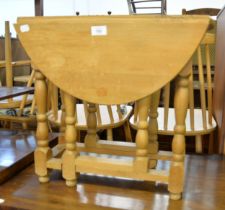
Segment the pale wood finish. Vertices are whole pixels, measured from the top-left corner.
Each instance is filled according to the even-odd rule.
[[[205,83],[204,78],[203,71],[202,56],[201,49],[199,46],[197,50],[198,60],[198,65],[199,63],[198,68],[199,77],[200,93],[201,108],[202,112],[203,128],[206,129],[206,107],[205,90]]]
[[[185,122],[186,114],[188,106],[188,93],[189,89],[188,88],[189,78],[192,66],[192,62],[190,61],[184,69],[179,75],[177,82],[177,86],[176,93],[174,101],[175,112],[176,124],[174,130],[175,133],[173,139],[172,145],[173,159],[172,164],[170,169],[169,182],[168,190],[170,191],[170,197],[175,200],[180,199],[182,191],[183,191],[184,173],[184,168],[185,146],[185,128],[186,130]]]
[[[136,158],[134,164],[134,170],[141,172],[145,172],[146,173],[148,169],[148,146],[149,142],[148,135],[148,124],[147,120],[148,116],[148,111],[150,104],[150,98],[149,96],[137,101],[139,109],[139,117],[138,128],[135,141],[136,141]]]
[[[76,175],[75,160],[77,152],[76,151],[76,141],[77,135],[76,137],[75,120],[75,113],[74,98],[70,95],[66,93],[64,93],[64,99],[66,115],[65,118],[66,129],[65,131],[66,149],[63,154],[62,159],[62,174],[66,181],[66,185],[71,187],[76,185]]]
[[[113,114],[113,120],[110,119],[110,116],[106,105],[96,105],[96,109],[97,109],[96,113],[97,121],[97,129],[112,129],[121,126],[125,124],[132,112],[132,107],[127,105],[126,106],[126,111],[127,112],[122,115],[122,119],[120,119],[120,113],[122,114],[118,109],[116,105],[112,105],[111,108],[110,108]],[[85,103],[83,104],[76,104],[77,119],[76,128],[79,130],[87,130],[87,117],[88,119],[87,109]],[[62,109],[57,112],[57,117],[55,117],[54,112],[52,111],[51,110],[48,114],[48,118],[51,123],[56,126],[61,126],[61,125],[63,118],[63,113]],[[126,138],[128,140],[130,140],[129,136],[129,132]],[[124,128],[125,130],[126,132],[126,128]]]
[[[212,133],[215,129],[217,125],[213,117],[212,112],[212,96],[213,88],[212,84],[211,65],[209,53],[209,45],[215,44],[215,35],[207,33],[197,50],[198,62],[198,74],[199,78],[196,82],[200,88],[200,96],[201,108],[195,108],[194,103],[194,90],[193,73],[194,69],[190,72],[189,83],[189,107],[187,117],[185,122],[186,126],[186,136],[196,136],[196,153],[202,153],[202,146],[200,146],[202,143],[202,136],[208,134]],[[159,112],[158,122],[159,126],[158,133],[164,135],[174,135],[174,126],[176,122],[175,117],[175,113],[174,108],[169,108],[170,88],[169,82],[164,88],[164,107],[158,107],[158,114]],[[130,122],[131,126],[135,129],[137,129],[137,125],[138,119],[135,115],[131,117]],[[203,65],[202,60],[204,56],[206,59],[206,67]],[[204,47],[205,51],[201,50],[200,46]],[[204,71],[206,76],[206,79],[204,78]],[[205,71],[202,69],[205,68]],[[207,93],[207,98],[206,95],[206,91]]]
[[[98,144],[96,144],[96,147],[89,148],[85,146],[85,143],[83,143],[77,142],[76,145],[77,151],[82,153],[83,152],[88,153],[90,152],[98,154],[104,154],[120,156],[126,156],[135,157],[136,151],[136,143],[128,142],[125,145],[124,142],[118,141],[98,140]],[[172,152],[162,151],[158,151],[157,153],[153,154],[148,154],[149,159],[152,160],[166,160],[171,161],[172,159]],[[65,149],[65,144],[59,144],[54,147],[52,151],[54,157],[58,157],[62,154]],[[57,163],[56,166],[60,161],[60,159],[57,159]],[[51,164],[54,165],[53,161],[50,160]]]
[[[35,89],[36,93],[35,94],[37,105],[38,110],[37,117],[37,129],[36,133],[37,143],[37,147],[34,154],[35,163],[35,171],[36,173],[39,177],[39,181],[42,182],[49,182],[48,169],[46,165],[47,160],[51,158],[52,154],[52,153],[48,145],[48,133],[47,114],[46,116],[47,108],[47,87],[46,83],[45,78],[41,72],[37,70],[36,69],[35,78],[36,76],[35,85]]]
[[[22,96],[12,97],[7,100],[4,100],[0,102],[0,109],[8,109],[12,108],[14,109],[18,109],[17,114],[17,116],[0,115],[0,120],[2,121],[17,122],[21,122],[24,129],[27,129],[27,123],[35,120],[35,117],[31,116],[29,119],[25,119],[28,118],[22,116],[24,109],[25,106],[30,104],[33,103],[33,95],[30,95],[26,94]],[[13,87],[13,67],[31,65],[31,61],[26,60],[18,61],[12,61],[12,56],[11,39],[10,32],[9,23],[7,20],[5,23],[5,61],[1,61],[0,64],[0,68],[4,68],[5,66],[6,72],[6,86],[9,87]],[[32,70],[31,74],[26,82],[27,82],[26,86],[31,88],[34,78],[34,70]],[[32,109],[34,109],[34,105],[33,104]],[[33,112],[33,110],[30,111]]]
[[[149,153],[152,154],[157,154],[158,150],[159,150],[158,145],[158,124],[157,119],[158,115],[157,110],[159,103],[160,95],[160,91],[157,91],[157,92],[151,95],[150,107],[149,116],[149,124],[148,128],[149,136]],[[151,168],[155,167],[157,163],[154,159],[153,161],[150,161],[149,166]]]
[[[168,113],[169,109],[170,95],[170,83],[169,83],[163,88],[165,89],[164,92],[164,111],[165,109],[164,114],[164,129],[167,129],[168,121]]]
[[[36,66],[57,86],[77,97],[90,102],[105,104],[120,104],[142,98],[162,87],[167,81],[173,79],[195,51],[195,47],[200,43],[201,39],[198,35],[207,29],[209,22],[209,18],[204,16],[194,18],[187,16],[182,17],[138,16],[126,16],[126,23],[122,24],[123,16],[112,16],[98,17],[92,18],[88,24],[89,17],[59,17],[55,18],[49,17],[25,18],[19,18],[15,27],[21,42],[29,55],[35,63]],[[107,25],[109,34],[106,36],[91,36],[90,30],[92,25],[103,25]],[[23,33],[20,30],[20,25],[26,25],[30,26],[30,31]],[[65,37],[74,37],[74,40],[67,42],[60,42],[60,45],[56,44]],[[180,50],[179,59],[175,62],[172,61],[173,55],[177,53]],[[159,55],[156,53],[158,49],[161,49],[161,59],[158,59]],[[66,28],[60,33],[56,33],[61,27]],[[85,62],[87,57],[90,57],[89,62]],[[151,74],[157,69],[158,74]],[[123,76],[116,76],[123,71]],[[46,26],[50,29],[48,31],[44,30]],[[157,45],[150,44],[153,40]],[[71,30],[70,24],[73,24],[73,30]],[[138,32],[132,33],[137,30],[136,25],[138,25]],[[135,83],[139,86],[138,92]],[[29,39],[31,32],[33,38]],[[118,45],[118,41],[124,45]],[[180,51],[181,47],[186,51]],[[155,23],[160,21],[160,25]],[[168,43],[168,37],[170,37],[170,41]],[[126,37],[129,33],[129,39]],[[151,76],[151,82],[148,81]],[[81,41],[84,45],[80,45]],[[68,49],[65,53],[64,49]],[[94,76],[91,72],[95,72]],[[133,81],[128,83],[125,81]],[[89,75],[88,80],[86,75]],[[155,27],[148,27],[152,25]],[[91,86],[90,88],[83,88]]]
[[[11,37],[10,34],[9,21],[5,21],[5,61],[1,61],[0,64],[0,68],[5,67],[6,71],[6,86],[9,87],[13,87],[13,71],[12,67],[15,66],[26,65],[31,62],[29,61],[19,61],[13,62],[12,59]],[[21,106],[25,103],[25,104],[29,104],[32,102],[32,98],[30,95],[24,103],[24,97],[20,97],[10,98],[9,100],[1,101],[0,106],[0,108],[4,109],[11,108],[17,108]],[[27,86],[30,87],[31,85]]]
[[[125,136],[126,141],[132,141],[132,138],[128,120],[133,110],[132,106],[126,105],[103,105],[95,104],[96,109],[97,125],[97,130],[103,129],[107,129],[107,140],[113,140],[113,128],[116,128],[123,125]],[[50,109],[48,113],[48,118],[52,126],[56,126],[60,127],[65,126],[61,124],[64,120],[64,114],[62,109],[58,111],[58,89],[50,81],[49,83],[48,92],[49,96],[48,101]],[[76,128],[78,132],[81,130],[87,130],[88,126],[87,127],[88,115],[88,103],[84,100],[82,104],[76,104]],[[64,103],[63,96],[62,97],[62,104]]]
[[[85,141],[86,148],[87,147],[95,147],[97,142],[98,137],[97,136],[97,123],[96,112],[97,110],[95,104],[91,103],[90,103],[88,107],[88,111],[87,126],[87,134],[84,141]]]
[[[190,124],[191,130],[194,130],[195,126],[194,113],[194,95],[193,80],[193,72],[191,71],[190,75],[189,79],[190,77],[189,84],[189,102],[190,118]]]
[[[57,169],[61,170],[68,186],[75,186],[78,172],[93,173],[115,176],[120,176],[151,181],[159,181],[168,183],[171,199],[179,199],[183,190],[185,146],[185,120],[188,104],[188,86],[191,67],[191,56],[199,44],[209,24],[209,19],[205,17],[151,17],[145,16],[139,17],[127,16],[100,17],[78,17],[21,18],[15,26],[20,39],[34,63],[41,72],[37,71],[36,84],[36,98],[38,106],[38,127],[37,131],[38,147],[35,153],[35,168],[41,182],[48,182],[48,169]],[[105,157],[101,155],[83,154],[76,145],[75,113],[74,96],[88,101],[87,123],[88,127],[84,148],[92,152],[100,148],[97,133],[97,109],[94,103],[101,104],[118,104],[135,100],[138,104],[138,115],[139,119],[136,140],[135,155],[128,160],[118,162],[118,157],[114,158]],[[175,99],[175,112],[176,116],[175,135],[173,141],[173,157],[171,167],[169,171],[156,170],[151,168],[150,160],[157,160],[157,153],[149,150],[149,143],[156,142],[157,116],[156,109],[159,96],[155,92],[165,85],[180,72]],[[66,115],[65,121],[66,125],[65,136],[66,146],[65,150],[59,148],[59,154],[53,158],[46,140],[48,131],[46,115],[47,89],[43,74],[58,87],[64,91],[64,99]],[[108,32],[107,36],[90,36],[90,26],[103,25],[107,26]],[[151,106],[150,116],[153,120],[150,131],[151,136],[149,137],[149,125],[147,120]],[[123,150],[113,141],[108,147],[113,147],[123,154]],[[28,32],[21,32],[20,27],[26,23],[29,28]],[[130,143],[123,142],[125,149],[128,144],[128,152],[133,152]],[[101,149],[107,149],[105,142]],[[176,58],[179,52],[179,59]],[[180,51],[181,46],[184,50]]]
[[[28,83],[30,79],[30,75],[24,75],[20,76],[14,76],[13,79],[14,82],[27,83]],[[19,61],[13,61],[12,63],[12,67],[23,66],[31,66],[31,61],[29,60],[23,60]],[[2,66],[5,64],[3,63],[2,63],[3,65]],[[1,62],[0,65],[1,67]]]

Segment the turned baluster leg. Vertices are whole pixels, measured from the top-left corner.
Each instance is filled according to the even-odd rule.
[[[203,152],[202,143],[202,135],[196,135],[195,138],[195,147],[196,153],[202,154],[201,153]]]
[[[138,128],[136,136],[136,157],[134,163],[134,165],[135,171],[140,172],[147,172],[148,170],[148,146],[149,142],[148,135],[148,121],[147,123],[148,114],[150,103],[150,96],[148,96],[138,101],[139,113],[139,117]]]
[[[65,118],[65,122],[66,126],[65,131],[65,136],[66,148],[63,154],[62,159],[62,174],[66,181],[66,185],[72,187],[76,185],[76,176],[75,163],[75,159],[77,155],[76,146],[76,139],[77,135],[75,127],[75,98],[70,95],[66,93],[64,93],[64,103],[66,115]]]
[[[188,105],[188,101],[189,89],[188,91],[189,78],[192,65],[190,61],[181,73],[180,73],[178,78],[175,97],[174,102],[175,111],[176,123],[174,131],[174,135],[172,144],[173,158],[170,170],[169,180],[169,184],[168,188],[170,193],[170,198],[174,200],[177,200],[181,198],[181,194],[183,190],[184,174],[184,169],[185,147],[185,121]]]
[[[113,139],[113,131],[110,127],[108,130],[107,128],[107,140],[112,141]]]
[[[47,165],[47,160],[51,158],[52,154],[52,153],[48,145],[48,131],[47,114],[46,116],[47,108],[47,87],[44,75],[39,71],[37,69],[35,75],[36,76],[35,85],[35,93],[37,108],[37,128],[36,133],[37,143],[37,147],[35,150],[34,154],[35,168],[35,172],[39,177],[39,181],[43,183],[48,182],[49,180]]]
[[[150,105],[149,120],[149,129],[148,127],[149,135],[149,153],[152,154],[157,154],[158,152],[158,122],[157,120],[158,114],[157,110],[159,102],[160,95],[160,91],[156,91],[151,97]],[[157,160],[150,160],[149,165],[150,168],[154,168],[156,166],[157,162]]]
[[[58,143],[60,144],[64,144],[65,142],[65,135],[64,137],[65,131],[65,126],[66,128],[65,119],[65,112],[64,97],[64,93],[61,89],[60,91],[61,101],[61,122],[59,130],[60,131],[60,135],[58,139]]]
[[[88,147],[95,147],[98,138],[97,131],[97,121],[96,112],[97,110],[95,104],[90,103],[88,107],[88,111],[87,126],[88,127],[87,134],[85,137],[85,146]]]

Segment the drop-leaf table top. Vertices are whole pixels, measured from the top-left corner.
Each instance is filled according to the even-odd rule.
[[[46,77],[63,90],[74,96],[93,103],[112,104],[118,104],[133,101],[144,97],[159,89],[175,77],[183,68],[187,64],[203,37],[209,25],[210,21],[209,17],[205,16],[144,16],[95,16],[73,17],[29,17],[19,18],[15,27],[21,42],[34,64]]]

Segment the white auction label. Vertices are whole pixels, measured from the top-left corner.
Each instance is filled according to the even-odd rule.
[[[107,26],[91,26],[91,35],[94,36],[106,36],[107,34]]]
[[[28,24],[25,24],[20,26],[20,31],[23,32],[27,32],[31,29],[30,28]]]

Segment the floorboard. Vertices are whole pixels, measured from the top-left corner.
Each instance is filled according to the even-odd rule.
[[[11,177],[19,171],[32,163],[34,159],[33,153],[36,146],[36,144],[35,133],[31,131],[16,131],[4,130],[0,130],[0,183],[1,183],[5,181]],[[57,140],[57,134],[50,134],[49,137],[49,141],[51,142],[51,146],[55,144]]]
[[[211,155],[213,156],[188,155],[186,159],[186,178],[183,199],[179,201],[171,201],[168,196],[167,185],[162,183],[156,183],[134,180],[81,174],[79,178],[77,188],[70,188],[66,187],[59,171],[51,171],[51,182],[44,184],[39,184],[32,165],[30,166],[8,181],[0,186],[0,198],[4,200],[0,207],[7,209],[13,208],[32,209],[58,209],[62,210],[73,209],[79,210],[114,209],[137,210],[196,210],[225,210],[225,205],[224,192],[225,186],[225,160],[223,156]],[[159,168],[168,168],[168,162],[160,162]]]

